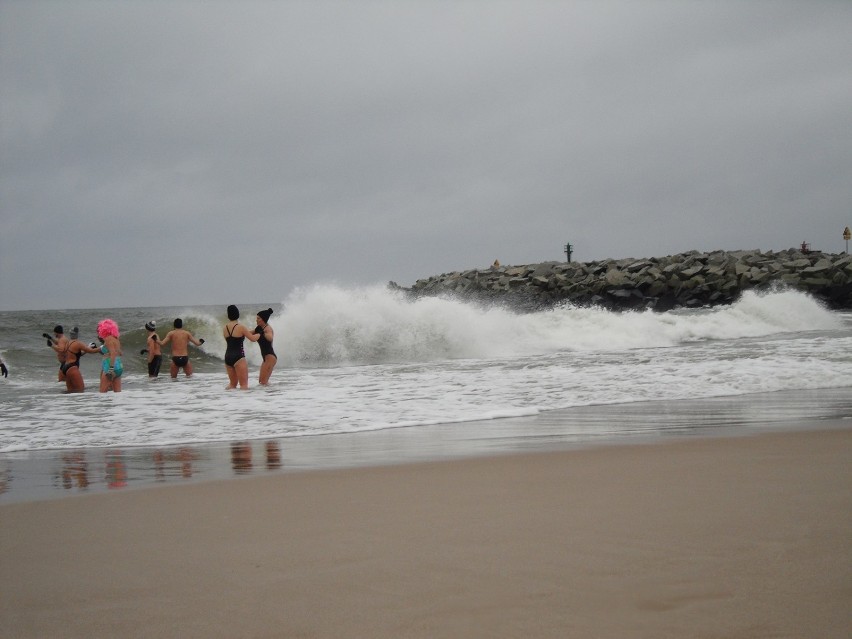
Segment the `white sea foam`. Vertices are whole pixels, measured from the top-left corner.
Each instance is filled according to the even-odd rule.
[[[597,308],[566,306],[536,313],[520,314],[498,307],[485,307],[453,299],[435,298],[406,299],[403,294],[380,287],[346,289],[330,286],[318,286],[298,291],[284,302],[284,313],[272,321],[287,365],[333,365],[400,362],[420,362],[459,358],[494,358],[551,353],[565,350],[610,351],[673,346],[691,341],[735,339],[817,329],[832,330],[841,327],[841,319],[809,297],[796,291],[763,294],[747,292],[740,301],[731,306],[678,313],[631,312],[615,313]]]
[[[123,393],[100,395],[91,388],[96,359],[82,361],[90,390],[81,395],[59,395],[54,369],[21,383],[16,377],[0,386],[0,451],[89,446],[161,445],[202,441],[291,437],[520,416],[561,408],[663,399],[704,398],[784,390],[849,387],[852,374],[852,315],[828,311],[808,296],[793,292],[746,295],[734,306],[663,313],[614,313],[592,308],[564,307],[527,315],[435,297],[413,300],[383,287],[349,289],[321,285],[295,293],[272,318],[280,360],[269,388],[254,387],[259,359],[256,346],[247,345],[253,389],[225,392],[226,376],[215,360],[190,379],[149,381],[142,371],[125,373]],[[209,335],[202,350],[216,358],[223,357],[222,319],[207,310],[187,309],[181,315],[195,333]]]

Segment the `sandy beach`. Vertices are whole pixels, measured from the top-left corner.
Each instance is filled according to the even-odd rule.
[[[403,465],[291,473],[1,505],[0,530],[0,634],[4,637],[502,637],[665,638],[848,637],[852,611],[852,429],[684,440],[547,453],[521,454]]]

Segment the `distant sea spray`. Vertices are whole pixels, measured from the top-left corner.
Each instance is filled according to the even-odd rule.
[[[270,321],[282,348],[282,364],[288,366],[316,366],[419,362],[461,358],[483,359],[553,353],[565,350],[609,351],[668,346],[703,340],[766,336],[776,333],[841,327],[839,316],[802,292],[759,292],[748,291],[735,304],[699,310],[659,313],[648,311],[613,312],[593,307],[575,307],[569,303],[533,313],[519,313],[509,308],[439,297],[407,298],[403,293],[381,286],[346,288],[329,285],[318,285],[297,290],[284,303],[282,312]]]

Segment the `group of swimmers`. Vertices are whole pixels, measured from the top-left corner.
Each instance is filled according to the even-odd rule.
[[[149,377],[154,378],[158,377],[162,361],[162,345],[171,344],[171,355],[170,374],[172,378],[176,378],[181,368],[187,377],[192,376],[193,370],[189,357],[188,344],[192,343],[196,346],[201,346],[205,340],[196,338],[183,327],[182,319],[178,318],[174,320],[174,329],[168,333],[164,339],[160,340],[156,331],[156,321],[147,322],[145,326],[148,333],[147,342],[147,348],[139,352],[143,355],[147,355]]]
[[[86,344],[78,339],[78,328],[74,327],[67,338],[61,325],[55,326],[53,338],[45,332],[46,344],[56,351],[60,365],[58,379],[65,382],[68,392],[84,392],[85,386],[79,366],[80,358],[86,353],[102,353],[103,359],[100,380],[100,392],[120,392],[123,369],[118,325],[111,319],[104,319],[96,326],[100,347],[94,342]],[[263,360],[259,374],[259,384],[267,385],[277,360],[273,347],[274,332],[268,321],[273,312],[271,308],[257,312],[257,325],[253,331],[239,322],[239,309],[233,304],[227,307],[228,321],[223,329],[223,337],[226,342],[225,365],[229,380],[229,389],[248,389],[248,369],[244,349],[244,339],[259,343]],[[188,345],[202,346],[206,341],[202,338],[197,338],[184,328],[182,319],[174,319],[174,328],[161,341],[156,332],[156,321],[150,321],[145,324],[147,334],[147,348],[140,350],[141,354],[147,356],[149,379],[158,377],[162,361],[162,346],[171,345],[170,376],[175,379],[182,368],[186,377],[192,376],[193,370],[189,357]],[[6,375],[6,368],[4,363],[1,372]]]
[[[78,339],[79,331],[75,326],[70,333],[70,339],[65,337],[63,327],[58,324],[54,329],[54,336],[44,333],[48,346],[55,350],[60,364],[58,379],[65,382],[68,392],[84,392],[85,386],[79,364],[81,357],[86,353],[101,353],[103,357],[100,379],[100,392],[114,391],[120,392],[123,369],[118,326],[113,319],[105,319],[98,323],[97,331],[100,347],[94,342],[86,344]]]
[[[235,389],[238,385],[242,389],[248,389],[248,369],[244,349],[244,339],[248,339],[253,342],[258,342],[263,360],[259,373],[259,384],[267,385],[273,370],[277,362],[277,357],[273,349],[274,332],[268,321],[274,310],[270,308],[258,312],[256,319],[257,325],[252,332],[245,326],[239,322],[240,313],[238,307],[230,304],[227,308],[228,321],[223,329],[223,336],[226,341],[225,365],[229,380],[229,389]]]

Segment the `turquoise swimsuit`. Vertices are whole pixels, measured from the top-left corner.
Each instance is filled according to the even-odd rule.
[[[120,356],[116,357],[113,371],[116,378],[121,376],[123,372],[123,367]],[[102,362],[102,369],[105,374],[109,371],[110,366],[110,362],[109,357],[105,357]],[[104,344],[100,349],[103,355],[108,355],[109,351]]]

